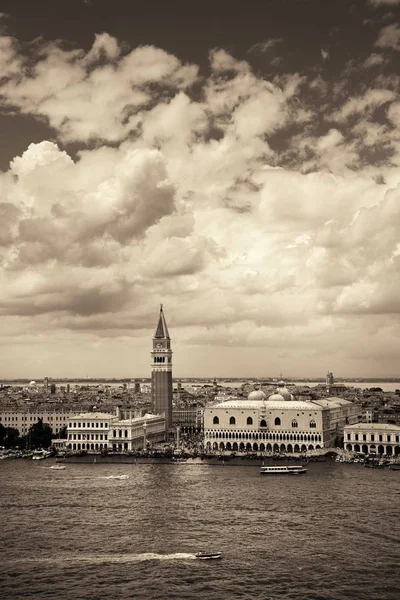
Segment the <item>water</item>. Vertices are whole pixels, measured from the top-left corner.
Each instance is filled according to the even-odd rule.
[[[400,472],[364,468],[359,464],[310,463],[307,474],[299,477],[260,476],[258,467],[194,465],[129,465],[69,464],[61,471],[49,469],[53,461],[0,461],[1,503],[1,597],[6,599],[119,600],[189,600],[193,599],[232,600],[398,600],[400,548],[398,518]],[[196,561],[193,554],[200,549],[223,551],[223,559],[211,561]]]

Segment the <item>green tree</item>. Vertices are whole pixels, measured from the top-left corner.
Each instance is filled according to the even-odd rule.
[[[67,439],[68,436],[67,431],[67,426],[63,426],[65,427],[62,427],[58,433],[59,434],[53,434],[53,438],[54,437],[62,439]]]
[[[29,440],[31,448],[47,448],[51,446],[52,440],[52,429],[48,423],[43,423],[43,419],[39,418],[37,423],[33,424],[30,428],[28,435]]]
[[[22,439],[19,437],[19,433],[18,429],[10,427],[5,427],[0,423],[0,445],[1,445],[7,448],[12,448],[20,445]]]

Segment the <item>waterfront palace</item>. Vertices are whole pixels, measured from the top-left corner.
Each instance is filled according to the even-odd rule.
[[[357,423],[361,418],[359,407],[350,401],[341,398],[331,397],[311,401],[295,400],[282,381],[278,383],[277,391],[267,398],[262,390],[253,390],[246,399],[233,399],[207,406],[204,413],[204,444],[208,451],[257,451],[297,453],[341,446],[343,442],[343,430],[345,425]]]

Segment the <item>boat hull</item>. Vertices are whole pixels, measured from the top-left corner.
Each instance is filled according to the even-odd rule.
[[[261,467],[260,472],[263,475],[299,475],[304,474],[308,471],[305,467],[301,466],[278,466],[265,466]]]

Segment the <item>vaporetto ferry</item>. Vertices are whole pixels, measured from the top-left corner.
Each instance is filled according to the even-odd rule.
[[[260,470],[260,474],[266,474],[271,475],[276,474],[276,475],[280,474],[293,475],[304,474],[308,471],[304,466],[300,465],[294,466],[290,466],[281,465],[277,466],[262,466]]]

